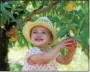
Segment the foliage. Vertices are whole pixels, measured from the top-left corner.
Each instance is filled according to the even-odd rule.
[[[10,71],[21,71],[22,67],[22,65],[20,64],[10,64]]]
[[[89,43],[88,45],[89,32],[88,13],[88,1],[59,1],[57,5],[54,6],[51,10],[46,13],[43,13],[37,14],[30,19],[30,21],[33,21],[38,18],[42,16],[46,16],[50,18],[50,19],[57,28],[59,28],[58,36],[61,38],[62,37],[68,34],[69,32],[71,36],[73,33],[73,37],[77,40],[78,40],[80,46],[81,44],[82,48],[82,52],[83,50],[87,56],[89,53],[88,54],[89,49],[88,51]],[[17,40],[20,45],[21,46],[25,46],[27,45],[28,47],[28,43],[24,38],[22,34],[22,28],[24,24],[23,23],[24,18],[29,14],[33,12],[34,10],[47,7],[50,5],[51,1],[31,1],[20,0],[16,1],[12,1],[2,2],[0,4],[1,7],[0,8],[0,26],[5,24],[9,19],[10,18],[16,21],[19,27],[19,29],[17,33],[18,37],[18,40]]]

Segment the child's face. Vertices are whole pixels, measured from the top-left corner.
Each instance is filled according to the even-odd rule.
[[[52,39],[49,31],[47,28],[40,26],[36,26],[38,27],[34,27],[31,32],[31,40],[32,44],[33,44],[38,47],[45,47],[51,43],[52,43]]]

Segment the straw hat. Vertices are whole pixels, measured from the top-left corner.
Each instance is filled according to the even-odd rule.
[[[51,21],[46,17],[42,17],[33,22],[27,21],[29,22],[26,22],[25,26],[23,28],[23,34],[26,40],[30,42],[31,42],[30,36],[30,32],[33,27],[38,26],[42,26],[49,29],[53,36],[53,39],[52,46],[57,38],[57,32],[55,27],[53,26]]]

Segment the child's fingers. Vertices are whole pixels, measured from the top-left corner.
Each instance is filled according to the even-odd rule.
[[[64,45],[72,45],[74,43],[68,43],[68,42]]]
[[[63,39],[62,37],[60,41],[63,41],[68,39],[70,37],[63,37]]]
[[[71,39],[72,38],[67,37],[65,38],[64,38],[60,41],[67,41]]]
[[[71,42],[73,40],[71,39],[67,39],[66,42]]]
[[[67,42],[71,43],[72,41],[73,40],[69,38],[64,41],[66,44]]]

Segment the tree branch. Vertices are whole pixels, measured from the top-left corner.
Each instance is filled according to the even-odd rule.
[[[27,20],[31,19],[31,17],[37,14],[44,13],[48,11],[59,2],[57,1],[53,1],[48,7],[44,8],[39,8],[35,10],[27,16],[24,20],[24,22],[29,21]]]

